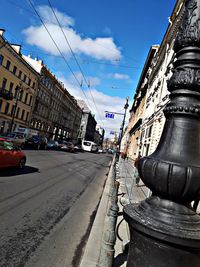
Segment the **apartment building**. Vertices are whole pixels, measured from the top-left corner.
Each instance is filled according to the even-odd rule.
[[[158,145],[163,129],[165,123],[165,119],[163,111],[164,108],[169,101],[169,93],[167,87],[167,82],[172,74],[171,70],[172,68],[172,64],[175,60],[174,55],[174,49],[173,51],[174,42],[183,13],[183,0],[179,0],[181,1],[177,1],[171,16],[169,19],[169,24],[161,44],[159,48],[152,61],[151,72],[149,76],[144,115],[143,118],[143,122],[141,126],[140,151],[141,155],[145,156],[153,153]]]
[[[33,110],[34,103],[37,92],[39,76],[37,72],[22,58],[21,51],[21,47],[18,45],[9,43],[4,36],[4,31],[2,28],[0,31],[0,73],[1,71],[0,80],[0,133],[4,133],[10,131],[21,131],[25,133],[30,127],[30,122]]]
[[[64,139],[71,140],[77,142],[81,119],[82,111],[74,97],[65,89],[63,84],[59,81],[51,71],[44,65],[42,61],[37,59],[33,59],[29,56],[23,55],[23,58],[39,73],[40,77],[36,99],[31,121],[31,128],[37,130],[41,135],[45,135],[50,139]]]
[[[152,46],[147,57],[136,91],[132,108],[130,112],[130,118],[128,127],[124,139],[127,140],[126,147],[129,157],[135,159],[140,154],[143,156],[148,155],[154,152],[159,142],[161,136],[165,121],[163,110],[169,100],[169,93],[167,87],[167,82],[171,75],[172,64],[175,60],[173,46],[174,46],[174,42],[183,13],[183,0],[178,0],[175,5],[173,12],[169,19],[169,24],[161,44],[160,46]]]
[[[155,45],[150,48],[144,67],[137,86],[135,95],[134,96],[134,101],[132,107],[130,111],[130,117],[128,126],[123,139],[125,138],[126,145],[124,145],[126,152],[130,158],[135,159],[141,151],[141,144],[143,136],[143,132],[141,129],[143,122],[143,121],[145,110],[146,99],[149,80],[149,77],[152,70],[152,61],[154,57],[158,50],[159,46]]]

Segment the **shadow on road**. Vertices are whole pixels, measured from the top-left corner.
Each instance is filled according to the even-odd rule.
[[[39,172],[39,169],[34,167],[28,166],[26,166],[22,169],[18,169],[14,168],[4,169],[0,170],[0,177],[5,177],[14,176],[26,174],[37,172]]]

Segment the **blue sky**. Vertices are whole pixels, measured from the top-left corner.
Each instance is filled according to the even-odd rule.
[[[125,98],[129,96],[131,105],[137,83],[139,78],[148,52],[151,45],[156,44],[160,44],[168,25],[168,18],[171,14],[176,1],[174,0],[100,0],[75,0],[71,1],[61,0],[49,0],[59,21],[84,75],[84,78],[75,60],[71,54],[65,38],[59,27],[47,0],[31,0],[35,7],[68,63],[73,73],[72,74],[39,20],[28,0],[1,0],[1,10],[0,27],[6,30],[5,36],[10,42],[22,44],[22,52],[27,55],[30,54],[34,57],[40,57],[55,75],[63,81],[69,92],[77,98],[84,99],[96,117],[100,125],[105,126],[108,135],[110,130],[114,130],[119,131],[120,125],[122,120],[122,116],[116,116],[114,120],[110,119],[105,119],[104,114],[105,109],[118,112],[123,112],[123,106],[125,102]]]

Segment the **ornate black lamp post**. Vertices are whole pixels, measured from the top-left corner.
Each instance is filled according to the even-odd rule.
[[[176,62],[175,60],[173,75],[168,84],[168,88],[171,93],[170,97],[171,101],[166,107],[164,111],[166,118],[166,122],[160,142],[155,152],[151,155],[141,159],[139,165],[139,172],[141,177],[144,182],[153,192],[152,196],[139,204],[134,206],[130,205],[126,206],[124,210],[124,216],[129,225],[131,237],[129,256],[127,266],[144,267],[190,267],[200,267],[200,216],[193,210],[191,202],[200,200],[200,0],[185,0],[185,14],[175,42]]]

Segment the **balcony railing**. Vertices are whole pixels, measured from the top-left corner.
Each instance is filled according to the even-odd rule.
[[[0,97],[1,97],[7,100],[12,100],[13,98],[13,93],[10,92],[4,89],[0,89]]]

